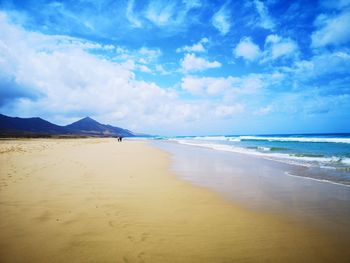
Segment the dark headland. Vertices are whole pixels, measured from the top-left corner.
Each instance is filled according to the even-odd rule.
[[[112,137],[117,136],[128,137],[141,136],[144,134],[138,134],[126,129],[106,124],[102,124],[89,117],[84,118],[65,126],[57,125],[38,117],[28,118],[11,117],[1,114],[0,115],[0,137],[72,137]]]

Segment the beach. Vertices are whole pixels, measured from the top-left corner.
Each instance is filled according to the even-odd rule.
[[[217,192],[182,179],[171,169],[172,163],[171,154],[143,141],[125,141],[120,143],[115,139],[52,139],[0,140],[0,262],[7,262],[347,262],[350,256],[347,242],[340,235],[323,229],[322,224],[302,223],[279,211],[252,209],[241,202],[225,198]],[[250,184],[242,185],[248,189]]]

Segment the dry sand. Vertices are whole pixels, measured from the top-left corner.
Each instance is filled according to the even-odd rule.
[[[226,201],[216,194],[182,181],[169,172],[169,155],[142,142],[130,141],[120,143],[112,139],[44,139],[42,140],[0,140],[0,262],[268,262],[345,262],[350,256],[348,249],[334,237],[325,234],[320,229],[297,225],[281,215],[272,215],[253,212]]]

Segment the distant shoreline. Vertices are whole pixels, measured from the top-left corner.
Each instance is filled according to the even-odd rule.
[[[43,134],[27,135],[20,135],[22,136],[16,135],[4,135],[0,134],[0,140],[22,139],[51,139],[49,138],[56,139],[74,139],[93,138],[114,138],[117,136],[104,136],[82,135],[54,135],[46,134],[48,135]]]

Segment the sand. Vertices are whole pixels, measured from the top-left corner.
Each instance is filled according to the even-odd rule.
[[[283,215],[275,215],[251,211],[234,203],[226,201],[217,194],[193,185],[179,179],[169,171],[170,159],[167,154],[143,142],[127,141],[120,143],[113,139],[39,139],[35,140],[0,140],[0,262],[345,262],[350,256],[348,249],[335,237],[325,234],[320,228],[296,224]]]

